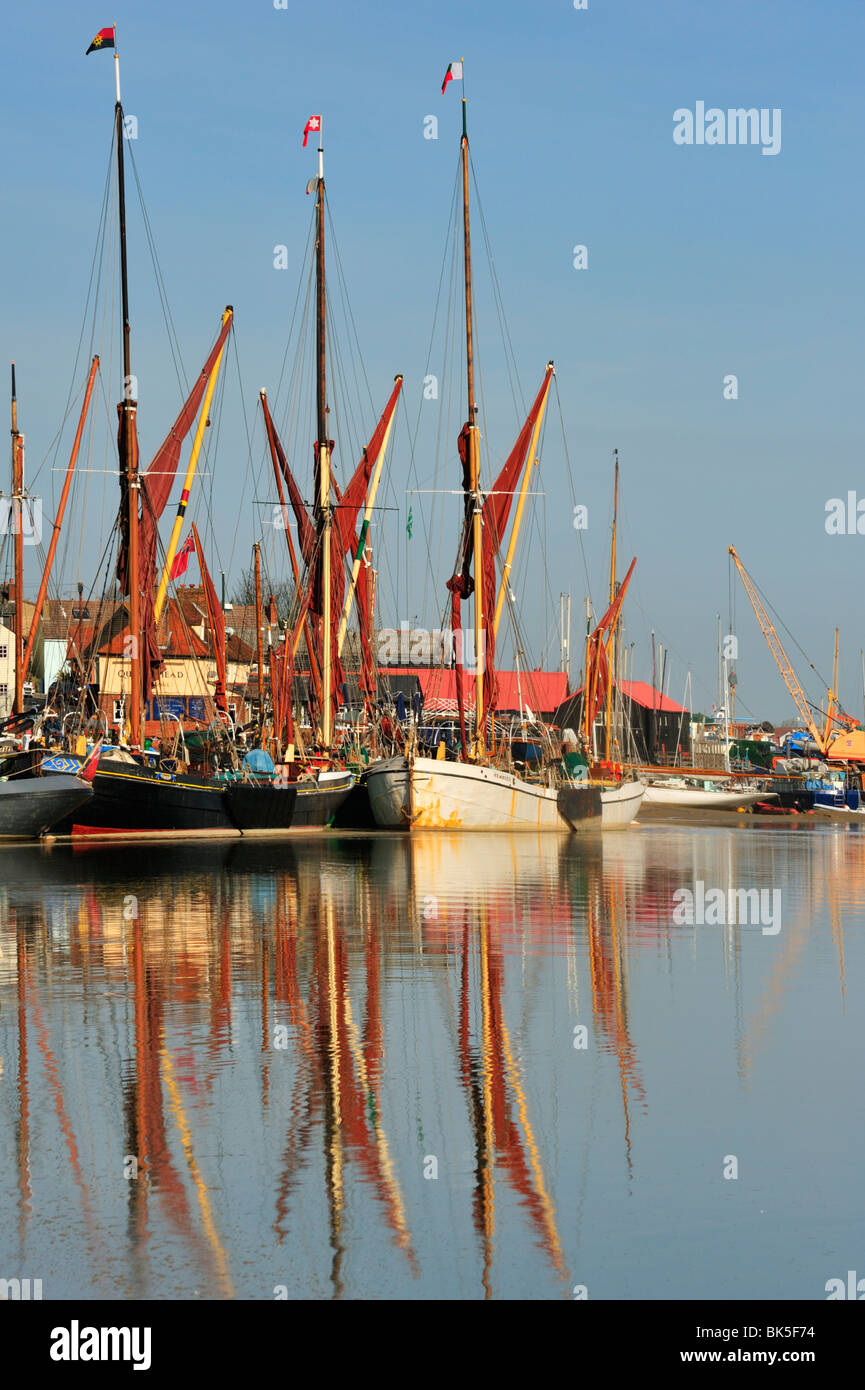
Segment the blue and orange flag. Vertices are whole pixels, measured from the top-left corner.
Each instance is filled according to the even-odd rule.
[[[113,26],[104,28],[97,33],[90,46],[86,51],[85,57],[92,52],[105,48],[115,48],[115,31]]]

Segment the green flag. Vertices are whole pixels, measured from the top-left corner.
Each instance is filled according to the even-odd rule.
[[[408,513],[407,525],[406,528],[409,539],[413,538],[412,537],[413,516],[412,509],[410,506]]]

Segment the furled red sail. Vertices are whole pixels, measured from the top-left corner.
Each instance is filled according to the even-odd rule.
[[[583,695],[587,710],[587,722],[585,726],[590,729],[599,710],[607,697],[609,685],[609,667],[607,657],[608,642],[604,640],[608,633],[612,634],[618,620],[625,594],[636,563],[635,556],[613,602],[589,638],[587,651],[586,672]]]
[[[141,479],[141,504],[139,526],[139,575],[141,591],[142,657],[143,693],[145,701],[150,699],[154,682],[163,663],[156,636],[153,590],[155,585],[159,520],[164,512],[175,481],[181,449],[199,410],[209,380],[231,327],[233,317],[228,313],[211,352],[185,403],[166,438]],[[128,593],[128,537],[126,487],[125,477],[120,479],[123,492],[121,512],[121,540],[117,571],[122,593]],[[126,412],[122,405],[117,407],[120,414],[120,457],[125,457],[122,437]],[[133,434],[135,430],[135,410],[130,412]],[[137,452],[137,438],[133,445]]]
[[[461,601],[470,597],[474,590],[474,582],[471,572],[473,544],[472,510],[473,506],[468,445],[470,428],[467,421],[458,436],[457,445],[462,467],[462,483],[464,494],[464,519],[457,564],[454,574],[447,582],[447,587],[451,593],[451,629],[455,638],[456,689],[462,753],[465,760],[468,755],[462,673],[462,638]]]
[[[266,396],[262,393],[261,397],[267,431],[278,461],[280,470],[285,482],[298,527],[298,533],[303,560],[309,565],[312,558],[315,546],[315,531],[293,474],[289,466],[280,440],[269,412]]]
[[[493,622],[496,600],[495,560],[505,533],[518,480],[525,462],[535,424],[542,406],[553,367],[548,367],[536,399],[513,448],[482,506],[482,587],[484,626],[484,650],[475,654],[475,661],[484,661],[484,704],[488,711],[495,710],[497,690]],[[473,536],[473,502],[468,444],[470,428],[467,422],[458,436],[458,450],[462,468],[462,483],[464,494],[464,519],[457,567],[447,586],[451,593],[451,623],[454,634],[462,633],[461,602],[473,593],[475,585],[471,572],[474,545]],[[463,750],[466,750],[465,716],[462,675],[461,640],[456,640],[457,700]]]
[[[206,604],[210,628],[213,635],[217,676],[215,692],[215,702],[218,712],[224,716],[227,715],[227,699],[226,640],[224,611],[209,572],[197,529],[193,523],[192,530],[205,592]]]
[[[357,553],[360,542],[356,529],[356,519],[367,495],[372,472],[376,464],[401,391],[403,377],[398,377],[386,406],[354,475],[341,497],[335,482],[334,490],[338,505],[335,513],[341,550],[353,560]],[[365,557],[358,574],[356,594],[361,651],[361,669],[360,684],[365,697],[372,698],[376,690],[375,663],[372,651],[372,587],[370,583],[370,567]],[[343,601],[341,596],[336,617],[337,626],[342,615]]]
[[[535,425],[548,388],[553,368],[549,366],[534,403],[514,446],[482,508],[483,526],[482,539],[483,561],[483,611],[486,633],[484,657],[484,703],[488,711],[496,709],[497,683],[495,669],[495,638],[493,623],[496,601],[496,578],[495,559],[504,538],[518,481],[525,463]]]

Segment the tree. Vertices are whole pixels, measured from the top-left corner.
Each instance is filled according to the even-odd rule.
[[[295,590],[293,582],[286,579],[281,580],[274,584],[269,583],[263,573],[261,583],[262,604],[266,612],[271,593],[276,600],[279,623],[285,625],[288,621]],[[255,606],[255,571],[253,566],[242,572],[241,578],[232,591],[231,602],[238,605]]]

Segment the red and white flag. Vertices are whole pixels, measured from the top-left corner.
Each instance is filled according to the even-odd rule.
[[[306,147],[309,132],[318,133],[321,129],[322,116],[320,114],[310,116],[304,129],[302,146]]]
[[[185,543],[177,553],[172,566],[170,574],[170,579],[175,580],[186,572],[191,554],[194,549],[194,538],[190,535]]]
[[[446,72],[442,85],[442,93],[444,93],[448,84],[452,80],[462,80],[463,74],[463,66],[462,61],[450,63]]]

